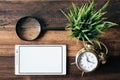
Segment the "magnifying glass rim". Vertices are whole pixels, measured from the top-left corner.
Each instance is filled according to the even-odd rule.
[[[41,32],[41,30],[42,28],[38,18],[31,16],[26,16],[21,18],[17,21],[16,26],[16,32],[19,38],[26,41],[30,41],[34,40],[38,38]],[[21,25],[24,21],[25,20],[29,18],[32,18],[36,20],[36,22],[37,20],[40,26],[39,27],[39,34],[37,34],[37,36],[33,39],[28,39],[23,37],[20,33],[22,31],[19,31],[19,27],[21,27]]]

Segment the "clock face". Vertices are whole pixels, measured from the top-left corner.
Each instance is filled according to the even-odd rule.
[[[80,68],[81,69],[86,72],[89,72],[94,70],[98,65],[98,60],[95,54],[91,52],[83,52],[80,54],[79,55],[77,59],[77,63]]]

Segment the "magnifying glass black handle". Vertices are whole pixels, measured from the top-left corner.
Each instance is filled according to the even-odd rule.
[[[57,31],[61,30],[65,30],[65,27],[43,27],[43,30],[57,30]]]

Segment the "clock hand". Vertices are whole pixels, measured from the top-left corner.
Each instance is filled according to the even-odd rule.
[[[87,56],[87,54],[85,54],[88,62],[95,64],[95,62],[90,61]]]
[[[87,56],[87,54],[85,54],[86,57],[88,62],[90,62]]]
[[[94,64],[95,64],[95,62],[87,61]]]

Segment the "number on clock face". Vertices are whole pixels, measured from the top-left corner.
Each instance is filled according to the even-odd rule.
[[[81,53],[78,57],[78,62],[77,60],[78,64],[78,65],[83,71],[88,72],[92,71],[93,70],[97,67],[98,63],[98,60],[95,54],[91,52],[85,52]]]

